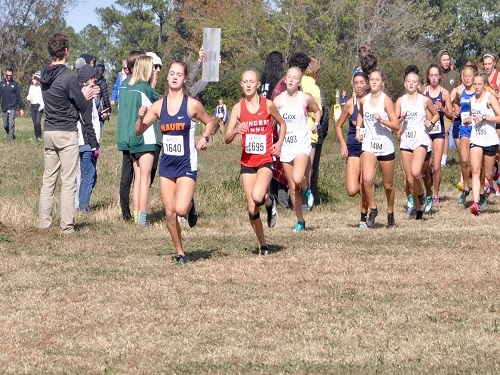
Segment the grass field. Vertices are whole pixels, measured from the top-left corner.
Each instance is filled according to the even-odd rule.
[[[380,184],[377,190],[380,215],[376,229],[358,230],[358,199],[346,197],[344,163],[332,130],[323,149],[320,182],[323,202],[306,215],[307,232],[293,234],[294,216],[290,210],[280,210],[277,228],[265,231],[273,253],[266,257],[256,255],[257,242],[248,222],[238,171],[239,146],[212,142],[208,151],[200,154],[200,172],[195,196],[201,216],[196,228],[182,227],[189,263],[181,268],[170,265],[173,251],[165,226],[157,180],[151,191],[149,215],[152,224],[144,229],[122,221],[117,197],[122,159],[114,144],[115,120],[105,126],[98,166],[99,177],[88,214],[77,214],[77,233],[61,237],[58,226],[58,194],[53,229],[44,232],[37,229],[38,201],[43,169],[43,144],[35,142],[30,119],[17,119],[17,141],[7,142],[3,132],[0,141],[0,373],[52,374],[137,374],[335,374],[339,373],[500,374],[500,198],[490,197],[489,207],[477,218],[456,202],[458,169],[456,153],[452,152],[450,165],[445,168],[441,206],[419,223],[407,217],[400,170],[396,176],[397,230],[385,230],[385,198]]]

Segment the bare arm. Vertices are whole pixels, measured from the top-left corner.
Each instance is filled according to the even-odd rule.
[[[454,118],[453,111],[450,94],[447,90],[443,88],[443,97],[444,105],[443,112],[445,115],[449,120],[453,120]]]
[[[248,129],[242,129],[241,125],[237,127],[236,128],[236,124],[239,120],[240,112],[240,103],[236,103],[238,104],[235,104],[231,112],[231,114],[226,133],[224,136],[225,143],[228,144],[232,142],[238,133],[242,134]]]
[[[427,97],[425,97],[425,107],[428,113],[432,114],[432,118],[429,120],[425,119],[425,126],[426,126],[428,130],[433,130],[431,129],[435,126],[433,125],[438,121],[440,117],[438,112],[434,106],[431,99]]]
[[[401,128],[400,123],[395,113],[394,106],[394,104],[391,99],[387,96],[386,95],[384,102],[385,110],[390,120],[386,120],[380,119],[379,122],[392,130],[397,131]]]
[[[163,99],[159,99],[151,105],[149,109],[145,106],[141,106],[138,111],[139,117],[135,124],[134,129],[136,135],[139,136],[143,135],[144,132],[159,118]]]

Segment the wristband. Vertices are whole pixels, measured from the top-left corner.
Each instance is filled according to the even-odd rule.
[[[207,141],[205,142],[209,142],[210,138],[209,136],[204,136],[204,139]]]

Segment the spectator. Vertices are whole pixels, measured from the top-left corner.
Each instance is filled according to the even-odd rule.
[[[347,94],[346,90],[344,88],[341,92],[341,95],[339,100],[340,102],[340,104],[342,111],[346,103],[350,98]]]
[[[98,89],[90,86],[80,88],[77,77],[65,67],[69,56],[69,38],[64,34],[57,33],[48,38],[48,49],[52,62],[43,68],[40,79],[46,115],[44,130],[44,170],[39,205],[39,224],[42,229],[49,228],[52,223],[53,204],[55,188],[59,170],[61,174],[61,183],[60,226],[63,234],[68,234],[74,232],[74,226],[75,210],[74,203],[76,187],[76,174],[79,155],[77,124],[79,113],[85,113],[87,106],[87,101],[96,95]],[[88,131],[94,131],[90,127]],[[98,145],[92,145],[93,149]]]
[[[19,110],[20,116],[24,115],[22,98],[21,97],[19,86],[13,79],[13,69],[11,68],[6,70],[5,80],[0,83],[0,96],[2,103],[3,120],[4,128],[10,141],[15,139],[15,124],[16,106]]]
[[[40,83],[40,73],[38,70],[33,76],[32,80],[32,84],[29,89],[27,99],[31,104],[31,114],[34,127],[34,133],[37,140],[41,140],[41,121],[43,113],[44,107]]]
[[[146,55],[152,57],[153,59],[153,73],[151,77],[150,84],[152,88],[155,88],[158,82],[160,72],[162,68],[162,62],[160,58],[156,53],[152,52],[147,52]]]
[[[105,76],[105,66],[102,64],[97,64],[95,68],[96,74],[96,79],[95,84],[100,88],[100,92],[96,100],[96,105],[99,117],[100,126],[101,132],[103,127],[106,120],[109,120],[111,111],[111,106],[110,102],[107,82]]]
[[[121,84],[130,74],[130,72],[127,63],[127,59],[123,59],[122,62],[122,70],[119,72],[115,82],[114,88],[111,96],[111,100],[110,104],[113,106],[117,104],[118,104],[119,96],[119,91]]]
[[[90,65],[93,67],[95,67],[96,63],[96,57],[86,53],[84,53],[80,55],[80,58],[83,58],[85,61],[85,63]]]
[[[215,107],[213,115],[219,119],[218,124],[220,128],[222,135],[223,137],[225,133],[225,124],[229,119],[229,113],[227,109],[227,106],[223,103],[223,99],[219,97],[218,101],[218,105]],[[218,129],[214,129],[214,135]]]

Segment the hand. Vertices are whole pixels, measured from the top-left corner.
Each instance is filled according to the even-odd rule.
[[[100,150],[96,149],[92,151],[92,159],[93,157],[96,161],[99,156],[99,151]]]
[[[40,106],[39,105],[38,111],[41,112],[44,110],[44,107]]]
[[[246,125],[240,124],[236,129],[236,134],[242,134],[242,135],[246,133],[248,130],[248,125]]]
[[[111,106],[113,106],[117,103],[115,101],[111,100],[110,102]]]
[[[343,144],[341,147],[341,155],[346,158],[348,157],[348,149],[346,144]]]
[[[434,101],[434,107],[435,107],[437,111],[441,111],[442,109],[442,103],[440,101],[436,101],[435,103]]]
[[[200,150],[206,150],[208,144],[204,136],[202,136],[198,142],[197,145],[197,149]]]
[[[358,130],[357,130],[355,138],[358,142],[362,142],[363,140],[363,134]]]
[[[405,120],[407,116],[407,112],[405,111],[403,112],[402,112],[400,117],[402,121],[406,121]]]
[[[23,117],[24,115],[24,110],[22,109],[18,112],[20,112],[20,116]]]
[[[90,86],[83,86],[82,88],[82,92],[85,97],[85,98],[87,101],[94,98],[93,85],[88,85]]]
[[[280,157],[281,153],[281,151],[282,143],[278,142],[272,145],[272,155],[277,156],[275,157]]]
[[[147,106],[141,106],[138,111],[138,114],[141,119],[143,119],[145,116],[147,112],[148,108]]]
[[[200,64],[203,60],[204,56],[204,47],[202,46],[199,50],[198,64],[199,62]]]
[[[468,117],[463,120],[463,124],[466,125],[467,125],[471,124],[472,120],[472,116],[469,115]]]
[[[474,122],[477,123],[484,121],[482,120],[482,116],[480,115],[475,115],[473,118]]]
[[[425,125],[428,131],[429,129],[429,131],[432,130],[434,128],[434,124],[431,124],[433,123],[429,120],[426,120],[425,123]]]
[[[380,122],[381,117],[379,113],[374,113],[373,116],[376,120]]]
[[[316,123],[314,123],[311,127],[311,132],[314,134],[316,134],[318,129],[318,127]]]

